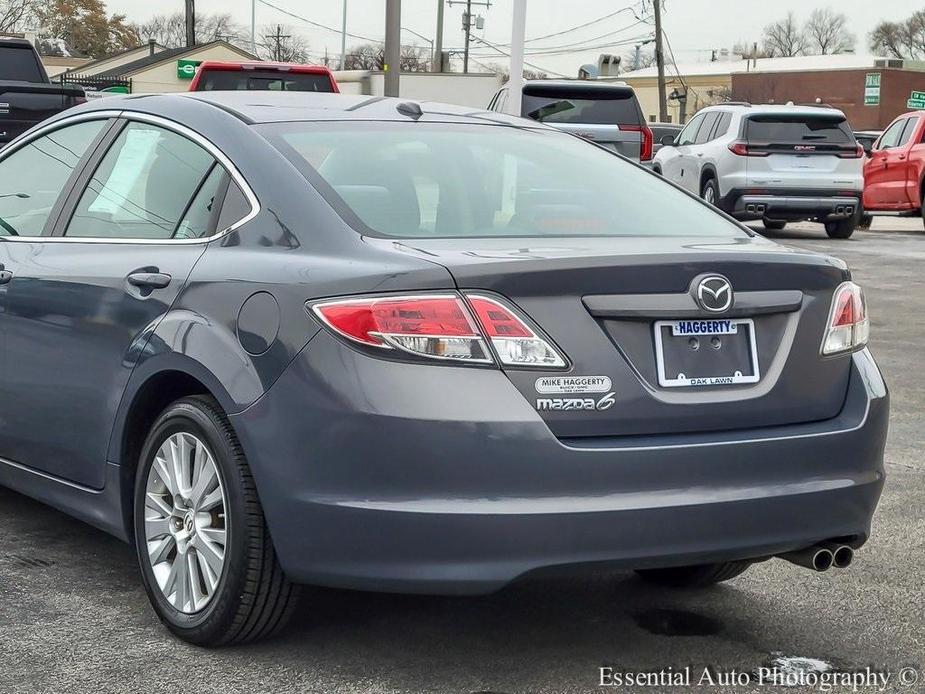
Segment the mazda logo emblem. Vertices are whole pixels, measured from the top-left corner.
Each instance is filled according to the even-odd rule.
[[[711,275],[702,278],[696,286],[695,296],[698,304],[706,311],[717,313],[725,312],[733,305],[734,297],[730,282],[724,277],[716,275]]]

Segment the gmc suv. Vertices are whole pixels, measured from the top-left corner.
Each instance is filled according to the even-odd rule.
[[[841,111],[826,106],[755,105],[734,103],[704,108],[695,115],[675,139],[664,142],[652,165],[655,171],[740,220],[761,220],[768,229],[781,229],[790,221],[809,220],[822,223],[829,237],[843,239],[851,236],[859,220],[864,182],[862,171],[863,152]]]

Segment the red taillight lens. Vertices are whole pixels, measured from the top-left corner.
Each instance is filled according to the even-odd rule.
[[[855,349],[864,346],[869,340],[869,322],[867,314],[866,303],[862,289],[856,284],[852,282],[845,282],[836,289],[830,311],[830,317],[822,347],[822,353],[828,355]]]
[[[764,157],[769,156],[770,152],[766,151],[758,151],[751,149],[748,143],[741,141],[735,141],[728,144],[728,149],[735,154],[740,156]]]
[[[565,367],[566,360],[547,340],[537,334],[513,308],[496,299],[481,295],[467,295],[468,305],[458,294],[437,295],[372,297],[319,302],[311,307],[313,311],[327,327],[342,336],[366,346],[383,349],[393,349],[423,357],[478,363],[494,362],[485,338],[490,340],[502,364],[516,366]]]
[[[849,159],[862,158],[865,153],[862,145],[858,143],[853,151],[841,151],[836,155],[840,158],[845,158]]]
[[[313,306],[314,311],[326,325],[342,336],[365,345],[387,349],[396,349],[427,357],[485,363],[492,361],[481,334],[460,297],[453,295],[381,297],[364,299],[324,302]]]
[[[653,156],[653,143],[654,137],[652,131],[647,125],[625,124],[619,124],[620,131],[635,132],[639,132],[641,137],[640,146],[640,161],[650,161]]]

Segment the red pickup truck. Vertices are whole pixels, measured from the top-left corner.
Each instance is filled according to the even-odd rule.
[[[904,114],[896,118],[877,140],[864,166],[864,184],[863,203],[865,213],[876,212],[898,212],[908,216],[921,215],[925,221],[925,111],[917,111]]]
[[[239,90],[307,91],[314,92],[339,92],[338,86],[330,69],[322,66],[273,62],[267,61],[239,62],[204,61],[198,67],[188,91]]]

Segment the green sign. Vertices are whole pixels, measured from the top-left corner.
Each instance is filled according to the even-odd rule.
[[[108,93],[122,94],[126,94],[130,93],[129,87],[120,85],[116,85],[114,86],[108,87],[101,90],[100,91]]]
[[[907,102],[907,108],[911,109],[920,110],[925,110],[925,99],[909,99]]]
[[[867,73],[865,77],[864,105],[879,105],[880,101],[880,97],[881,73]]]
[[[177,75],[178,79],[191,79],[195,76],[196,69],[202,61],[195,60],[179,59],[177,62]]]
[[[925,92],[921,91],[912,91],[910,96],[910,100],[917,101],[925,101]]]

